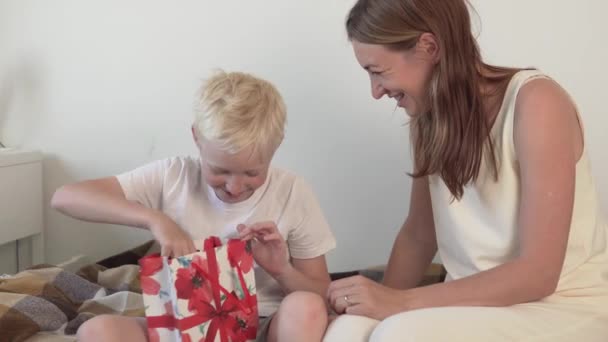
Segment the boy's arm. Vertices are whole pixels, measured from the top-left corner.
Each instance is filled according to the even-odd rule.
[[[274,221],[259,222],[249,225],[239,225],[237,229],[242,239],[247,240],[252,240],[252,250],[255,261],[260,266],[279,283],[285,293],[290,293],[296,291],[308,291],[317,293],[324,298],[330,282],[330,278],[324,254],[335,246],[335,240],[325,219],[319,204],[311,189],[305,181],[299,178],[292,189],[289,201],[283,210],[298,220],[296,226],[282,236]]]
[[[286,293],[297,291],[310,291],[315,292],[325,297],[330,280],[324,254],[323,255],[307,259],[301,259],[290,257],[287,243],[279,232],[275,223],[271,221],[254,223],[250,226],[242,225],[237,226],[241,239],[246,240],[252,240],[252,253],[256,263],[275,279]]]
[[[324,255],[309,259],[292,259],[291,264],[287,266],[283,272],[275,277],[278,282],[286,293],[297,291],[308,291],[317,293],[325,298],[330,281],[326,260]]]
[[[142,228],[149,228],[153,219],[154,215],[157,215],[156,211],[146,207],[136,202],[128,201],[116,177],[109,177],[99,179],[86,181],[65,185],[58,189],[54,194],[51,201],[51,206],[55,209],[65,214],[78,219],[94,222],[117,224]]]
[[[63,186],[56,191],[51,201],[51,206],[60,212],[78,219],[94,222],[116,224],[149,229],[161,245],[161,251],[162,255],[175,256],[187,254],[195,250],[192,240],[173,220],[159,210],[147,207],[137,202],[128,200],[125,195],[116,177],[108,177],[99,179],[80,182]]]
[[[300,178],[294,183],[291,200],[286,210],[296,214],[300,221],[286,235],[289,247],[290,263],[275,278],[286,293],[297,291],[311,291],[319,294],[324,298],[326,297],[327,289],[331,281],[327,266],[325,254],[336,246],[336,242],[317,198],[311,186],[304,179]]]

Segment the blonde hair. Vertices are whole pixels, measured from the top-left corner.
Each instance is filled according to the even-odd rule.
[[[224,151],[235,154],[250,146],[254,147],[252,153],[270,157],[280,145],[284,137],[284,128],[286,121],[286,108],[280,93],[270,82],[242,72],[227,72],[220,70],[212,75],[202,86],[196,102],[194,128],[198,137],[218,144]]]

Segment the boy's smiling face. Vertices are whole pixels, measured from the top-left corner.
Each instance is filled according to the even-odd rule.
[[[212,142],[197,139],[197,145],[199,149],[201,157],[202,173],[203,178],[214,191],[217,197],[222,201],[226,203],[236,203],[241,202],[251,197],[256,190],[263,185],[267,177],[271,156],[265,158],[253,153],[253,146],[248,147],[241,151],[235,154],[228,153]]]

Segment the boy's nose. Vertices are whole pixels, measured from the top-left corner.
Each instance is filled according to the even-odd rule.
[[[229,180],[226,184],[226,190],[232,195],[237,195],[241,193],[243,188],[242,180],[235,178]]]

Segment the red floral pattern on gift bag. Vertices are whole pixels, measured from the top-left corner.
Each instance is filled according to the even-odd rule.
[[[176,273],[177,278],[174,283],[176,291],[177,298],[189,300],[188,310],[193,310],[194,306],[193,305],[194,301],[203,300],[209,302],[212,298],[211,284],[209,280],[203,277],[202,273],[197,270],[201,268],[204,272],[208,272],[208,267],[207,260],[202,258],[200,255],[194,255],[190,264],[186,267],[178,269]]]
[[[140,284],[143,294],[155,295],[159,294],[160,288],[159,282],[155,280],[152,276],[160,271],[163,267],[163,262],[162,258],[156,258],[142,258],[140,261]]]
[[[233,239],[228,241],[228,257],[231,267],[239,267],[243,273],[248,273],[252,269],[253,265],[253,259],[250,244],[236,239]]]
[[[156,291],[155,287],[151,286],[152,292],[144,293],[148,325],[151,332],[150,337],[161,342],[170,341],[201,341],[242,342],[255,340],[258,326],[257,301],[255,293],[255,279],[252,271],[253,261],[251,250],[245,242],[238,240],[231,240],[223,247],[218,237],[212,237],[204,241],[203,251],[179,258],[169,259],[159,257],[162,271],[158,271],[158,261],[143,260],[139,262],[142,266],[141,277],[148,277],[152,274],[160,273],[165,274],[167,279],[160,280],[160,290]],[[159,315],[158,303],[165,296],[169,297]],[[158,292],[157,296],[152,294]]]

